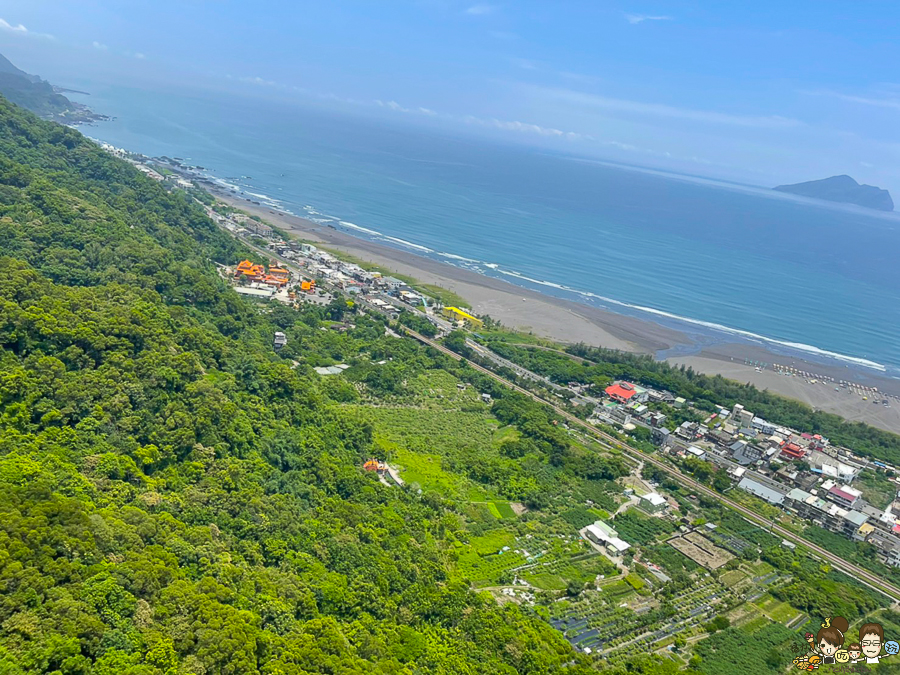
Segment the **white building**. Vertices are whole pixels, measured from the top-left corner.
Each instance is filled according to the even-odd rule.
[[[706,458],[706,452],[695,446],[690,446],[687,450],[688,453],[702,460]]]
[[[650,513],[657,513],[663,511],[666,507],[668,503],[666,499],[656,492],[652,492],[640,497],[639,506],[644,510]]]
[[[621,554],[630,548],[631,545],[619,538],[617,532],[608,525],[601,521],[597,521],[585,529],[585,535],[594,542],[600,544],[604,544],[609,552],[615,554]]]

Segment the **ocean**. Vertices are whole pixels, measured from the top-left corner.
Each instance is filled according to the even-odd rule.
[[[119,147],[153,156],[168,155],[205,168],[210,176],[260,202],[373,239],[559,296],[660,322],[690,333],[697,345],[746,340],[780,352],[867,367],[900,377],[900,216],[802,199],[760,188],[663,173],[465,136],[404,126],[404,120],[371,119],[323,109],[215,94],[162,92],[92,85],[90,97],[77,97],[115,120],[82,129],[86,134]]]

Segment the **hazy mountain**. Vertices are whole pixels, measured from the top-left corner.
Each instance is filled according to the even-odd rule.
[[[855,204],[864,207],[885,211],[893,211],[894,205],[891,197],[888,191],[877,187],[857,183],[852,177],[845,175],[840,175],[824,179],[774,187],[775,190],[829,201]]]
[[[0,53],[0,73],[6,74],[17,75],[28,80],[29,82],[38,83],[42,81],[40,77],[26,73],[17,67],[4,56]]]
[[[64,123],[82,123],[102,118],[80,103],[73,102],[59,92],[49,83],[43,80],[38,76],[27,73],[18,68],[5,57],[0,54],[0,93],[10,101],[43,117]]]

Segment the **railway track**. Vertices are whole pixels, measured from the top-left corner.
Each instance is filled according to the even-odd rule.
[[[448,355],[457,360],[466,361],[470,366],[506,386],[550,407],[560,416],[595,435],[612,447],[630,455],[634,458],[648,462],[671,475],[674,479],[698,493],[701,493],[722,503],[757,525],[813,552],[816,556],[864,584],[884,594],[893,600],[895,604],[900,603],[900,588],[889,583],[865,569],[846,561],[814,543],[772,522],[767,521],[749,508],[727,498],[684,474],[676,468],[669,465],[642,451],[632,447],[534,393],[521,387],[488,369],[471,361],[442,345],[406,327],[406,332],[415,339]]]

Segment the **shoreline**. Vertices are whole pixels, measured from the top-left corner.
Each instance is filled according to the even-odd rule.
[[[469,301],[475,314],[489,315],[506,327],[565,344],[582,342],[595,346],[651,355],[681,347],[684,353],[661,358],[672,364],[690,366],[700,372],[749,383],[852,421],[863,421],[889,431],[900,433],[900,381],[863,367],[850,364],[826,363],[780,353],[749,342],[721,342],[711,345],[687,333],[647,320],[556,297],[414,253],[363,238],[283,211],[271,205],[255,203],[248,197],[232,193],[218,185],[204,182],[203,187],[225,203],[257,216],[293,236],[346,254],[358,259],[454,292]],[[834,391],[835,384],[827,385],[820,377],[852,382],[862,387],[876,388],[890,399],[890,408],[873,402],[846,390]],[[816,375],[809,378],[779,374],[774,367],[790,368]],[[770,364],[759,372],[745,361]]]
[[[263,205],[258,205],[217,188],[210,192],[226,203],[263,219],[292,235],[416,279],[422,283],[436,285],[454,292],[468,301],[476,314],[487,314],[505,326],[563,343],[585,342],[592,345],[632,352],[651,354],[688,342],[689,338],[683,333],[639,319],[618,314],[572,301],[558,298],[469,270],[366,239]]]

